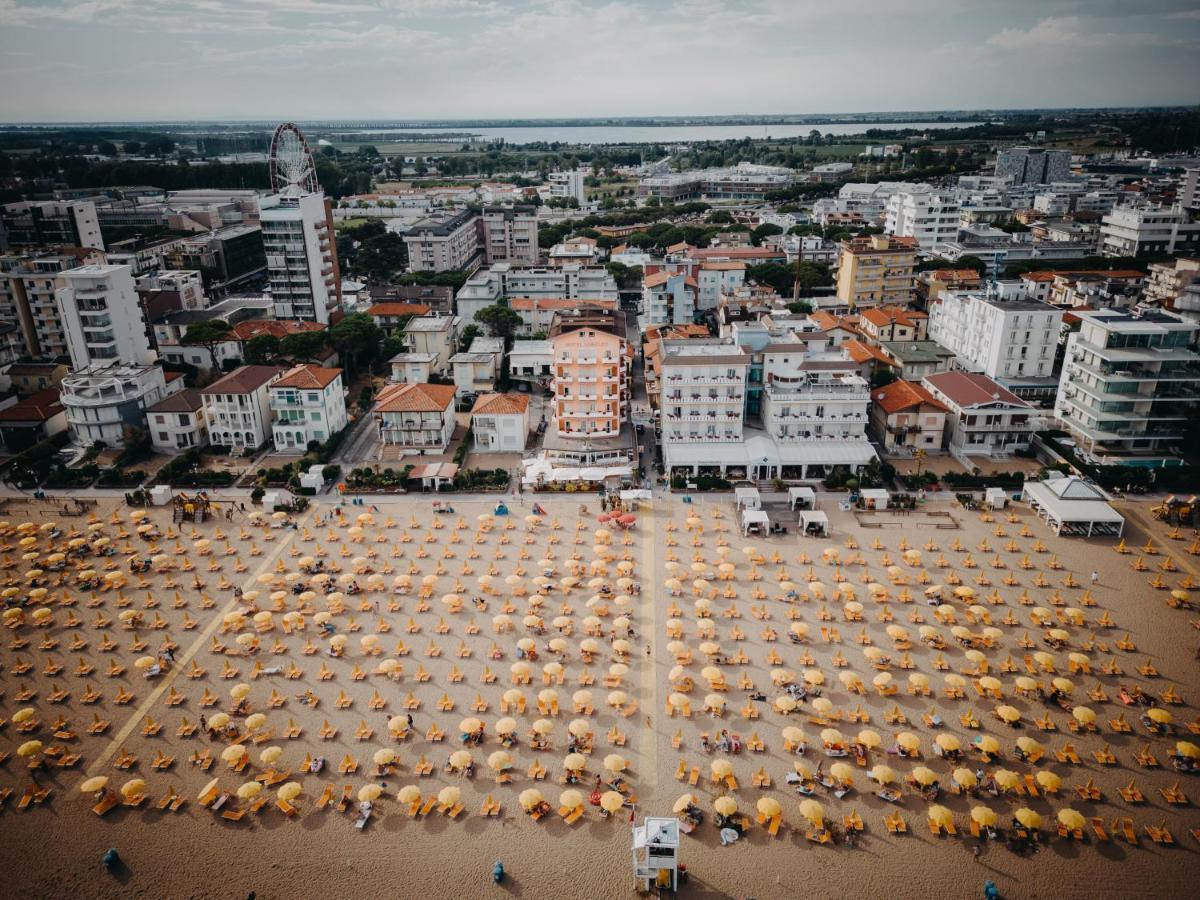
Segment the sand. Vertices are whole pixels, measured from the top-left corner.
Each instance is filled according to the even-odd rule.
[[[984,880],[993,879],[1006,896],[1173,896],[1192,894],[1184,877],[1197,872],[1196,843],[1187,830],[1200,825],[1194,806],[1167,807],[1157,791],[1180,779],[1168,766],[1174,740],[1150,738],[1127,710],[1133,734],[1114,734],[1107,724],[1123,708],[1115,701],[1118,683],[1140,684],[1148,693],[1176,685],[1185,705],[1170,707],[1182,738],[1194,719],[1194,613],[1167,608],[1166,592],[1148,587],[1168,552],[1180,568],[1163,576],[1172,586],[1200,569],[1187,541],[1170,541],[1144,504],[1133,508],[1126,541],[1134,553],[1113,553],[1114,542],[1057,539],[1024,508],[1016,524],[945,505],[959,529],[863,528],[847,513],[831,510],[833,539],[740,538],[728,501],[688,505],[660,498],[627,536],[614,529],[611,551],[634,564],[633,577],[645,587],[629,608],[636,634],[623,688],[638,707],[630,716],[605,705],[608,643],[589,668],[594,676],[590,777],[616,751],[627,759],[629,788],[641,813],[669,815],[676,798],[687,789],[698,794],[707,820],[693,835],[683,838],[682,858],[692,874],[684,896],[814,897],[977,895]],[[529,584],[547,550],[553,551],[558,577],[568,574],[571,553],[588,565],[594,558],[595,500],[579,531],[580,505],[574,499],[543,500],[550,515],[531,532],[525,521],[529,505],[515,507],[474,544],[477,519],[489,506],[455,502],[456,516],[434,516],[427,501],[405,500],[380,504],[361,545],[349,542],[348,527],[367,507],[347,507],[332,540],[314,519],[331,511],[319,503],[299,520],[299,530],[263,528],[243,521],[186,525],[157,543],[176,566],[188,559],[206,585],[191,589],[192,572],[133,576],[122,594],[143,608],[148,596],[158,599],[157,609],[142,610],[149,621],[160,615],[166,626],[138,629],[149,649],[132,650],[133,633],[120,628],[116,591],[90,609],[88,593],[69,609],[54,607],[53,625],[18,629],[30,645],[12,650],[13,632],[4,633],[2,717],[35,706],[42,725],[33,735],[0,729],[0,751],[13,754],[0,768],[0,786],[16,787],[1,813],[0,861],[12,896],[493,896],[499,889],[525,897],[628,897],[634,891],[627,812],[602,820],[594,806],[572,827],[557,816],[570,707],[584,666],[578,657],[591,589],[576,586],[565,598],[574,611],[551,751],[533,753],[527,739],[545,655],[533,664],[533,684],[522,688],[530,704],[519,720],[513,784],[496,785],[486,757],[499,747],[492,726],[500,716],[527,601],[516,597],[513,633],[496,635],[491,620],[508,597],[504,579],[523,564]],[[892,601],[871,602],[861,576],[887,583],[884,554],[903,567],[911,592],[919,597],[921,568],[905,566],[898,549],[902,537],[918,549],[934,539],[941,549],[924,553],[921,565],[939,583],[953,569],[971,585],[984,572],[993,586],[977,587],[982,598],[997,589],[1006,603],[988,607],[997,624],[1010,609],[1019,621],[986,653],[993,670],[1010,654],[1020,664],[1022,634],[1041,635],[1016,597],[1026,590],[1039,607],[1057,591],[1076,606],[1093,568],[1101,575],[1089,623],[1107,611],[1116,628],[1070,627],[1072,650],[1092,634],[1108,644],[1128,632],[1136,653],[1091,652],[1098,666],[1116,653],[1126,675],[1073,677],[1079,702],[1096,709],[1099,734],[1070,734],[1065,712],[1051,713],[1059,731],[1043,734],[1031,726],[1041,707],[1012,695],[1014,675],[997,673],[1004,684],[1005,700],[1021,710],[1028,727],[1014,732],[990,716],[997,701],[907,696],[906,672],[892,666],[899,694],[879,698],[869,684],[874,674],[857,642],[860,630],[895,658],[881,610],[912,631],[914,669],[928,674],[940,694],[943,675],[931,666],[936,654],[916,639],[915,609],[933,624],[931,609]],[[883,827],[891,806],[876,798],[862,768],[856,771],[856,789],[841,802],[820,789],[818,796],[833,821],[856,809],[867,827],[854,846],[815,847],[806,841],[794,790],[783,783],[794,761],[812,766],[824,759],[806,706],[788,717],[774,711],[767,653],[776,652],[799,677],[805,652],[828,679],[823,694],[845,713],[861,704],[886,743],[901,729],[884,723],[883,712],[896,702],[922,742],[922,760],[871,755],[904,775],[916,764],[929,765],[947,786],[952,765],[931,755],[933,734],[919,716],[935,704],[948,723],[944,729],[968,742],[977,735],[960,727],[959,716],[969,705],[1004,748],[1000,765],[1023,774],[1047,767],[1063,776],[1063,790],[1056,798],[974,798],[950,795],[939,800],[954,812],[959,838],[933,837],[925,824],[925,802],[908,790],[901,811],[911,831],[894,837]],[[324,548],[325,560],[352,569],[352,559],[373,549],[376,569],[389,564],[388,585],[413,562],[413,591],[388,612],[389,591],[364,594],[381,612],[359,610],[360,596],[347,598],[337,631],[349,637],[344,658],[329,658],[310,618],[303,634],[283,635],[277,613],[257,657],[228,656],[213,651],[214,640],[234,648],[237,631],[221,633],[222,617],[234,607],[218,579],[261,591],[258,609],[272,609],[260,573],[296,570],[298,558]],[[1108,820],[1132,816],[1140,845],[1055,840],[1030,857],[990,843],[976,859],[967,835],[968,809],[982,802],[1000,813],[1002,825],[1019,805],[1040,811],[1052,827],[1056,811],[1065,806]],[[681,597],[665,597],[664,585],[673,554],[686,571],[696,557],[715,567],[719,540],[728,543],[736,600],[718,597],[711,606],[716,633],[724,651],[744,651],[749,663],[726,667],[728,708],[720,720],[699,712],[706,694],[690,570]],[[270,804],[235,824],[198,805],[196,794],[214,775],[230,791],[265,769],[257,754],[268,745],[285,751],[280,765],[295,768],[307,753],[324,756],[333,765],[320,775],[291,776],[303,784],[299,817],[289,821]],[[273,737],[251,748],[249,768],[241,776],[219,760],[205,773],[188,763],[194,750],[210,748],[217,757],[225,744],[175,735],[179,721],[230,708],[230,687],[243,681],[251,685],[251,712],[265,712]],[[859,551],[867,563],[845,569],[865,608],[861,624],[842,621],[841,603],[828,601],[833,623],[818,620],[822,604],[813,598],[794,604],[811,635],[803,646],[787,641],[787,607],[772,558],[777,552],[803,592],[809,565],[798,562],[801,552],[832,592],[835,566],[821,561],[821,550],[835,546],[844,559]],[[709,763],[726,757],[733,765],[740,810],[753,818],[755,801],[765,795],[780,800],[785,822],[778,838],[752,824],[747,836],[722,848],[712,825],[712,800],[726,791],[709,784]],[[19,812],[15,807],[29,774],[14,749],[30,737],[56,744],[47,726],[61,714],[80,735],[65,745],[82,759],[73,769],[52,766],[39,779],[54,790],[44,806]],[[371,755],[382,746],[399,752],[400,769],[387,777],[384,797],[364,832],[354,829],[354,805],[345,813],[314,808],[326,783],[351,784],[355,791],[373,779]],[[665,648],[672,604],[696,661],[687,669],[696,682],[691,719],[666,717],[673,658]],[[115,789],[132,776],[146,779],[148,802],[139,810],[118,807],[101,819],[77,787],[88,773],[109,775]],[[472,750],[477,769],[473,780],[440,771],[478,694],[486,704],[487,742]],[[413,821],[395,799],[396,790],[414,783],[425,797],[448,785],[461,787],[464,811],[455,821],[436,813]],[[1038,767],[1016,761],[1014,739],[1028,733],[1054,751],[1069,740],[1083,764],[1072,766],[1044,760]],[[539,787],[556,811],[538,824],[522,813],[518,793],[532,785],[525,769],[537,757],[549,770]],[[174,673],[148,682],[132,665],[169,635],[180,646]],[[765,753],[706,754],[698,744],[721,728],[764,740]],[[401,713],[410,691],[421,706],[413,713],[418,733],[398,743],[388,736],[388,717]],[[867,696],[850,696],[831,660],[839,651],[867,684]],[[785,754],[779,730],[790,723],[803,728],[811,745],[804,758]],[[740,716],[747,695],[735,685],[743,673],[767,696],[755,721]],[[476,611],[469,599],[479,591],[476,578],[494,564],[497,595],[488,597],[488,611]],[[404,674],[396,683],[373,671],[404,640]],[[418,587],[440,560],[447,574],[438,578],[427,612],[416,612]],[[301,681],[280,674],[249,679],[255,658],[265,666],[295,663],[305,672]],[[1151,844],[1141,827],[1166,821],[1178,845],[1170,849]],[[458,577],[467,600],[463,612],[451,615],[439,602]],[[383,620],[382,656],[366,658],[358,642]],[[188,799],[178,812],[158,812],[155,803],[173,785]],[[1145,770],[1132,755],[1148,740],[1165,767]],[[1091,777],[1104,794],[1099,803],[1082,802],[1072,788]],[[1135,572],[1130,565],[1149,536],[1163,552],[1143,557],[1152,572]],[[99,863],[105,849],[115,847],[127,865],[112,876]],[[1134,808],[1116,790],[1135,778],[1147,803]],[[680,760],[702,771],[697,788],[674,778]],[[757,583],[742,548],[752,546],[766,557]],[[949,645],[943,653],[953,672],[966,662],[944,626]],[[485,794],[502,803],[502,816],[486,819],[478,814]],[[510,878],[498,889],[489,882],[492,862],[502,859]],[[1109,743],[1120,765],[1104,768],[1091,753]],[[765,590],[767,622],[753,617],[753,589]],[[360,763],[355,776],[338,776],[336,766],[348,752]],[[98,516],[119,547],[126,543],[103,505]],[[113,767],[122,748],[139,757],[130,773]],[[18,547],[7,572],[19,583],[27,566]],[[564,600],[554,589],[543,608],[547,626]],[[104,735],[85,732],[94,713],[112,721]],[[155,752],[176,756],[170,770],[150,769]],[[91,707],[79,701],[89,683],[105,698]],[[752,788],[752,775],[761,768],[772,778],[772,788]],[[1148,680],[1134,671],[1149,657],[1161,674]],[[1109,703],[1089,701],[1084,692],[1100,682]],[[314,711],[295,699],[310,688],[321,700]],[[624,747],[610,747],[607,735],[614,726],[628,737]],[[821,640],[820,626],[838,627],[843,643]],[[200,557],[193,537],[212,539],[212,557]],[[430,744],[424,729],[437,722],[447,739]],[[424,779],[412,767],[422,754],[435,772]],[[136,696],[127,707],[112,699],[122,685]],[[169,512],[151,510],[153,523],[170,530]],[[47,698],[56,684],[72,695],[61,704]],[[287,700],[281,709],[266,709],[273,688]],[[968,553],[948,549],[957,538],[979,565],[963,567]],[[280,736],[290,719],[303,729],[299,738]],[[117,650],[101,653],[102,630],[118,643]],[[60,528],[86,528],[86,519],[59,519]],[[1066,589],[1060,582],[1071,571],[1085,585]],[[147,717],[163,727],[152,737],[142,735]],[[703,534],[687,530],[686,516],[700,517]],[[375,731],[370,740],[355,740],[361,722]],[[336,738],[317,736],[324,721],[337,728]],[[75,676],[81,658],[96,670],[87,677]],[[206,689],[218,698],[216,707],[198,705]],[[436,704],[446,693],[456,706],[439,713]],[[127,667],[120,677],[108,677],[113,659]],[[479,679],[486,665],[498,676],[490,686]],[[1197,781],[1184,775],[1183,791],[1197,795]],[[833,723],[851,737],[864,725]],[[373,693],[386,700],[384,710],[368,708]],[[15,693],[27,687],[36,699],[19,703]],[[46,660],[63,665],[59,674],[44,674]],[[12,671],[20,659],[34,664],[24,675]],[[350,709],[336,709],[339,691],[351,699]],[[185,698],[175,707],[166,704],[172,688]],[[1034,576],[1043,571],[1050,587],[1033,587]],[[59,640],[56,649],[38,649],[46,636]],[[767,624],[779,634],[769,644],[761,633]],[[77,632],[87,649],[68,650]],[[350,677],[356,665],[368,673],[361,682]],[[618,610],[602,618],[606,636]],[[457,666],[464,680],[450,684],[449,673]],[[13,524],[23,521],[19,506],[8,513]],[[494,640],[504,657],[487,659]],[[115,509],[131,532],[128,509]],[[443,654],[426,656],[431,639]],[[97,612],[113,620],[95,628]],[[188,678],[193,662],[205,676]],[[731,628],[744,632],[744,641],[731,639]]]

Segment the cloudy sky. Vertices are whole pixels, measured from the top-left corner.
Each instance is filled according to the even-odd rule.
[[[266,118],[474,118],[781,113],[1171,104],[1200,102],[1200,5],[1191,0],[614,0],[0,0],[0,121],[86,121]]]

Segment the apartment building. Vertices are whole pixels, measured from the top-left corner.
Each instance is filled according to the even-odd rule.
[[[532,206],[493,206],[484,208],[480,220],[480,234],[486,263],[490,265],[501,262],[532,266],[538,262],[539,254],[537,209]]]
[[[374,412],[381,439],[385,445],[397,447],[408,453],[436,455],[444,453],[449,444],[455,428],[455,388],[450,385],[424,384],[396,384],[385,387],[378,396]]]
[[[1167,262],[1149,264],[1149,276],[1145,283],[1145,300],[1168,309],[1173,309],[1176,300],[1190,284],[1200,278],[1200,258],[1177,258]]]
[[[410,319],[402,331],[406,352],[434,355],[433,368],[434,373],[441,375],[449,374],[451,367],[450,359],[457,350],[458,336],[463,323],[459,316],[423,316]]]
[[[570,263],[557,267],[539,267],[533,268],[515,267],[507,263],[500,263],[476,274],[465,283],[456,296],[456,312],[467,322],[473,322],[478,311],[499,301],[502,297],[515,298],[584,301],[618,301],[619,293],[615,279],[602,267],[588,267]]]
[[[1058,418],[1087,452],[1116,464],[1128,456],[1173,455],[1189,430],[1189,423],[1200,411],[1200,355],[1193,351],[1200,325],[1166,312],[1135,313],[1110,309],[1077,312],[1081,329],[1069,336],[1055,408]]]
[[[180,373],[165,374],[162,368],[156,365],[137,365],[116,362],[105,364],[96,363],[74,371],[62,380],[60,400],[67,413],[67,420],[74,444],[88,448],[98,441],[111,448],[123,448],[127,430],[144,426],[146,409],[185,387]]]
[[[918,192],[910,191],[894,193],[889,197],[885,214],[884,230],[886,234],[915,240],[922,251],[929,253],[938,242],[956,240],[959,228],[960,202],[954,194],[926,190]]]
[[[604,255],[604,251],[598,247],[598,242],[593,238],[581,236],[567,239],[551,247],[547,255],[547,261],[551,267],[559,267],[573,264],[583,267],[602,265]]]
[[[323,443],[346,427],[348,420],[345,404],[345,389],[340,368],[329,368],[306,364],[293,367],[269,385],[269,406],[274,415],[272,433],[275,450],[281,453],[304,453],[311,442]]]
[[[95,205],[91,200],[54,201],[24,201],[0,205],[0,251],[16,248],[57,247],[61,246],[105,249]]]
[[[629,376],[629,350],[625,313],[582,304],[556,317],[549,334],[552,351],[551,424],[543,446],[563,458],[572,458],[583,464],[596,463],[603,459],[627,459],[632,447],[623,440],[629,437],[628,417],[630,393]]]
[[[915,292],[915,268],[917,261],[917,242],[914,238],[880,235],[871,235],[842,242],[837,282],[837,299],[852,310],[862,307],[889,305],[906,306],[913,300]]]
[[[529,405],[529,395],[516,393],[487,393],[478,397],[471,410],[471,428],[474,439],[474,449],[478,452],[502,452],[519,453],[524,451],[530,428],[528,409]]]
[[[433,365],[437,357],[433,354],[401,352],[392,357],[389,361],[391,369],[390,381],[394,383],[430,383]]]
[[[872,404],[870,408],[871,431],[875,439],[890,456],[912,456],[918,449],[930,454],[942,452],[947,410],[922,384],[901,379],[872,391]]]
[[[199,310],[207,308],[209,303],[203,284],[202,273],[198,270],[164,269],[138,279],[135,284],[143,309],[166,308],[170,309]]]
[[[1065,181],[1071,176],[1071,151],[1028,147],[1014,147],[998,152],[994,171],[995,177],[1008,179],[1015,184],[1047,184],[1052,182]]]
[[[1193,167],[1185,170],[1184,174],[1180,181],[1180,185],[1177,195],[1178,201],[1184,209],[1200,211],[1200,167]]]
[[[470,210],[463,210],[457,213],[426,218],[414,224],[403,237],[408,250],[409,270],[415,272],[459,271],[474,269],[480,261],[478,215]]]
[[[236,369],[201,390],[210,444],[237,453],[255,451],[267,443],[272,434],[272,417],[270,403],[270,386],[281,378],[286,369],[275,366],[250,365]]]
[[[93,364],[106,365],[120,363],[136,366],[149,365],[157,359],[152,349],[133,277],[128,266],[96,265],[82,266],[62,272],[59,277],[63,285],[56,293],[56,300],[73,369],[83,369]]]
[[[985,374],[1026,400],[1050,399],[1058,389],[1054,369],[1063,316],[1062,310],[1049,304],[1029,298],[998,299],[977,291],[944,292],[929,307],[929,336],[955,354],[957,366],[965,371]]]
[[[1028,449],[1032,436],[1032,406],[992,379],[980,373],[942,372],[926,376],[921,383],[947,410],[947,444],[951,453],[962,459],[972,456],[1002,458],[1019,449]]]
[[[715,199],[763,200],[768,193],[786,188],[794,182],[795,172],[789,168],[758,165],[743,162],[733,167],[704,169],[675,173],[656,174],[640,179],[638,186],[638,196],[646,198],[655,197],[663,201],[680,202],[704,198]]]
[[[583,169],[572,170],[549,173],[547,177],[549,199],[567,199],[574,200],[581,209],[586,203],[586,196],[585,183],[586,173]]]
[[[146,408],[146,426],[155,450],[161,453],[175,454],[192,448],[205,446],[208,442],[203,400],[199,391],[189,388],[177,392]]]
[[[696,309],[700,311],[715,309],[718,305],[722,296],[732,294],[745,283],[746,262],[738,260],[708,260],[701,263],[696,273],[697,290],[696,297]]]
[[[556,315],[580,306],[581,301],[573,299],[559,298],[541,298],[515,297],[508,301],[509,307],[521,317],[521,324],[516,331],[517,335],[524,337],[547,334]],[[618,309],[618,300],[589,300],[587,305],[612,310]]]
[[[1200,221],[1192,222],[1189,215],[1181,206],[1145,205],[1141,206],[1119,206],[1103,217],[1100,229],[1100,251],[1103,256],[1132,257],[1144,254],[1194,254],[1200,251]]]
[[[504,339],[480,336],[475,338],[468,349],[454,354],[450,360],[454,383],[459,397],[493,391],[501,370],[501,364],[504,354]]]
[[[928,336],[927,332],[929,316],[924,311],[893,306],[881,306],[864,309],[858,317],[858,330],[867,342],[876,345],[886,342],[905,341],[925,341]]]
[[[642,313],[639,323],[642,332],[653,326],[692,324],[697,308],[698,282],[695,277],[684,273],[662,270],[643,277],[642,302]]]
[[[384,302],[372,304],[366,311],[384,333],[389,336],[397,330],[402,330],[413,317],[420,317],[429,315],[432,311],[430,307],[421,303],[399,302]]]
[[[260,221],[268,281],[277,318],[310,320],[326,325],[341,306],[341,281],[333,229],[331,208],[323,193],[319,192],[304,194],[279,194],[262,198]]]
[[[25,354],[37,358],[54,359],[68,355],[65,334],[56,296],[63,283],[60,276],[62,272],[82,265],[104,263],[103,252],[95,250],[74,250],[70,251],[24,255],[11,253],[0,258],[0,320],[16,322]]]
[[[731,339],[662,340],[657,356],[660,420],[660,444],[666,471],[678,469],[690,470],[702,465],[719,464],[723,455],[715,450],[718,446],[740,452],[744,441],[744,406],[750,356]]]
[[[209,273],[208,293],[215,299],[221,299],[239,291],[256,289],[266,280],[267,272],[262,227],[258,225],[256,211],[254,224],[232,224],[205,234],[185,239],[167,253],[165,262],[171,268],[185,270],[201,270]]]

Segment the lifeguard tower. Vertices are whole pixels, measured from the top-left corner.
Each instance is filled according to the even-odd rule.
[[[678,865],[679,835],[679,823],[676,818],[656,817],[646,817],[641,825],[633,826],[632,854],[635,878],[643,882],[646,891],[655,890],[674,893],[678,887],[679,870]]]

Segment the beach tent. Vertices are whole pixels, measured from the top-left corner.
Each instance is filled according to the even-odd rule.
[[[1110,506],[1105,495],[1100,489],[1076,476],[1070,476],[1041,481],[1025,482],[1024,497],[1056,534],[1076,536],[1104,536],[1121,537],[1125,519]]]
[[[1008,494],[1003,488],[995,487],[987,487],[985,493],[985,504],[992,509],[997,510],[1005,508],[1008,502]]]
[[[864,489],[859,492],[864,505],[868,509],[883,510],[888,508],[890,493],[885,489]]]
[[[739,487],[735,489],[735,504],[738,509],[754,510],[761,509],[761,498],[758,490],[754,487]]]
[[[816,503],[815,493],[811,487],[802,486],[800,487],[790,487],[788,493],[789,501],[789,505],[792,510],[800,509],[804,509],[808,510],[815,509]]]
[[[769,532],[769,518],[766,512],[759,509],[744,509],[742,512],[742,533],[744,536],[749,535],[752,531],[756,531],[760,534],[765,535]]]
[[[799,515],[799,524],[802,535],[810,535],[829,536],[829,522],[826,513],[820,510],[802,510]]]

